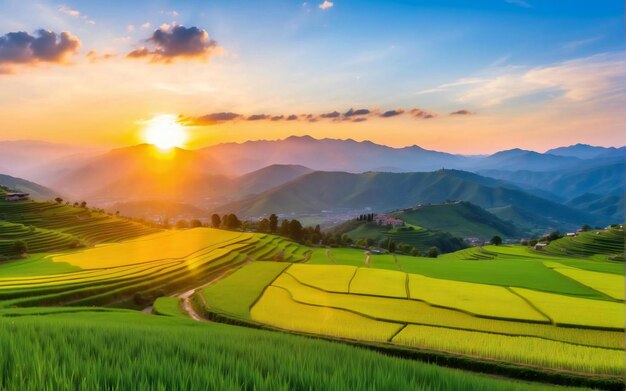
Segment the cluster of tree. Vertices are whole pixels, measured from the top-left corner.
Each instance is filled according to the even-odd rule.
[[[551,241],[559,239],[563,237],[563,235],[557,230],[556,230],[549,233],[545,234],[540,237],[536,237],[529,240],[524,240],[520,241],[520,244],[525,245],[531,246],[531,247],[536,245],[538,243],[550,243]]]
[[[370,213],[368,214],[362,214],[357,217],[357,221],[363,221],[370,222],[374,221],[375,214],[374,213]]]

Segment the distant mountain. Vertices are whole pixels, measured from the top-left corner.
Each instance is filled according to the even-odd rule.
[[[60,144],[29,140],[17,140],[13,141],[0,141],[0,171],[5,174],[28,178],[39,182],[46,175],[41,175],[42,171],[46,171],[53,166],[60,166],[62,161],[69,160],[74,160],[94,154],[98,151],[93,148],[84,147],[73,145]]]
[[[368,208],[374,211],[382,212],[406,208],[417,204],[440,203],[450,200],[467,201],[486,209],[513,206],[539,215],[549,223],[546,227],[557,227],[561,226],[574,227],[590,221],[595,222],[595,218],[585,213],[557,203],[514,189],[501,186],[499,181],[466,172],[454,170],[440,170],[435,172],[423,173],[372,173],[354,174],[342,172],[314,172],[296,179],[283,185],[247,199],[225,205],[221,210],[235,212],[248,217],[265,215],[270,213],[301,214],[321,213],[321,211],[362,210]]]
[[[573,169],[540,172],[536,171],[516,171],[488,170],[478,171],[483,175],[511,182],[530,190],[539,189],[554,194],[562,200],[568,200],[587,193],[593,193],[601,195],[622,195],[625,191],[626,168],[624,162],[596,166],[583,164]]]
[[[373,143],[369,141],[358,142],[351,139],[346,140],[328,139],[316,139],[309,136],[292,136],[282,140],[270,141],[250,141],[239,144],[235,143],[221,144],[205,148],[199,151],[219,160],[222,165],[229,167],[241,173],[247,173],[258,168],[276,164],[295,165],[302,165],[315,170],[358,172],[377,170],[383,167],[389,167],[393,170],[414,171],[430,171],[446,167],[461,167],[471,159],[447,153],[426,150],[417,146],[394,148]]]
[[[515,170],[548,171],[574,167],[580,163],[580,159],[572,157],[567,157],[548,154],[544,154],[520,149],[513,149],[502,151],[480,159],[474,163],[473,170],[481,169],[496,168],[500,170]]]
[[[181,149],[174,149],[165,153],[150,145],[144,144],[131,147],[116,149],[96,157],[66,174],[54,182],[54,187],[62,189],[73,197],[83,198],[98,202],[164,199],[182,199],[209,198],[223,191],[222,185],[228,179],[221,175],[222,167],[208,156]]]
[[[466,237],[478,237],[487,240],[496,235],[503,237],[515,237],[518,233],[518,229],[510,222],[506,222],[482,208],[469,202],[455,202],[451,203],[423,205],[405,209],[391,213],[392,216],[402,220],[410,224],[416,225],[434,230],[445,231],[450,233],[455,236]]]
[[[0,185],[4,186],[10,189],[30,194],[31,198],[38,200],[51,200],[59,196],[59,194],[53,190],[35,183],[19,178],[7,175],[0,174]]]
[[[626,198],[622,195],[605,196],[587,193],[568,201],[566,205],[588,213],[606,217],[606,221],[614,223],[620,223],[624,222],[626,210]]]
[[[573,157],[581,159],[604,158],[626,156],[626,147],[617,148],[613,147],[605,147],[593,146],[579,143],[571,146],[555,148],[546,151],[546,154],[558,155],[559,156]]]
[[[234,180],[236,190],[243,196],[260,193],[288,182],[299,177],[314,172],[311,169],[300,165],[283,165],[275,164],[260,169],[256,171],[240,176]]]
[[[146,200],[144,201],[139,201],[123,202],[117,203],[107,208],[110,212],[119,212],[121,216],[144,218],[149,218],[157,216],[172,218],[171,224],[175,223],[179,217],[187,219],[196,218],[208,218],[210,214],[209,211],[187,204],[168,201],[152,200]]]

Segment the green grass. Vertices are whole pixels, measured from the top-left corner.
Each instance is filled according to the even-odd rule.
[[[235,390],[247,389],[264,390],[300,390],[315,389],[334,390],[357,389],[422,390],[547,390],[556,388],[546,385],[515,382],[387,356],[354,347],[296,336],[211,323],[200,323],[173,317],[161,317],[132,312],[113,313],[74,313],[40,316],[0,317],[0,369],[0,390],[81,389],[128,389],[181,390],[204,389]]]
[[[0,277],[24,277],[55,274],[66,273],[79,271],[82,269],[67,263],[55,262],[51,259],[49,254],[36,254],[30,255],[27,258],[0,263]]]
[[[201,290],[198,294],[210,310],[227,314],[233,316],[246,319],[250,319],[250,308],[257,299],[265,287],[270,284],[272,280],[282,273],[289,264],[285,263],[269,262],[254,262],[238,270],[230,276]]]
[[[188,317],[188,315],[183,311],[182,306],[182,300],[177,297],[160,297],[155,300],[153,307],[152,312],[157,315],[179,317]]]

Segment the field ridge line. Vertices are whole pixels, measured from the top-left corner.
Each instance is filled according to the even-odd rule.
[[[510,287],[505,287],[507,290],[516,296],[520,298],[525,302],[533,309],[550,321],[551,324],[556,326],[556,322],[549,316],[541,310],[534,304],[528,299],[518,293]]]

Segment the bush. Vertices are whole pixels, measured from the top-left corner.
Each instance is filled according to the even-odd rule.
[[[427,251],[426,256],[432,258],[437,258],[439,254],[439,249],[436,247],[432,247]]]
[[[21,240],[20,240],[13,242],[12,250],[18,255],[24,255],[28,250],[28,248],[27,243]]]

